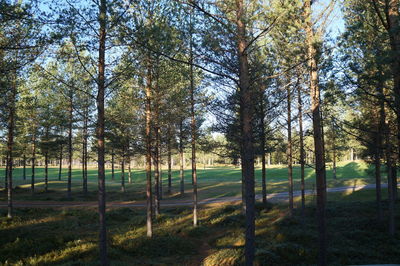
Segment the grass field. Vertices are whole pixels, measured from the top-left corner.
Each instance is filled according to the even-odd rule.
[[[15,192],[15,200],[66,200],[67,170],[63,170],[62,180],[58,181],[58,168],[49,168],[49,192],[44,194],[44,168],[36,167],[35,193],[32,197],[30,190],[30,180],[31,170],[27,167],[27,180],[22,180],[22,168],[16,168],[13,173],[14,179],[14,185],[18,187]],[[230,196],[241,196],[241,172],[240,168],[228,167],[214,167],[205,169],[201,168],[198,169],[198,191],[200,199]],[[328,187],[350,186],[366,184],[374,182],[372,169],[365,163],[361,161],[353,162],[342,162],[338,164],[337,171],[337,180],[332,179],[332,170],[328,165],[327,170],[327,183]],[[133,180],[132,185],[128,183],[127,173],[125,176],[126,190],[125,194],[120,192],[120,171],[116,169],[115,180],[111,180],[111,170],[107,168],[107,186],[108,200],[145,200],[145,174],[143,170],[133,169]],[[95,169],[90,169],[88,175],[88,183],[89,193],[87,197],[83,197],[82,190],[82,178],[80,169],[73,169],[72,184],[72,200],[97,200],[97,173]],[[288,191],[287,170],[286,166],[281,166],[275,165],[267,168],[267,187],[268,193]],[[172,194],[166,194],[167,190],[167,173],[164,168],[162,181],[163,185],[164,199],[168,199],[183,198],[179,194],[179,170],[173,170],[172,189]],[[305,173],[306,189],[313,189],[315,182],[314,168],[306,168]],[[185,194],[184,199],[191,199],[191,169],[185,170]],[[300,166],[294,166],[294,190],[300,190]],[[256,168],[256,193],[261,193],[261,168]],[[2,193],[0,193],[0,200],[5,200],[4,188]],[[0,170],[4,177],[4,168]]]
[[[109,256],[112,265],[241,265],[243,261],[243,250],[244,240],[243,233],[244,219],[239,206],[230,204],[217,207],[202,207],[200,211],[200,225],[195,229],[191,224],[191,208],[174,208],[162,209],[162,213],[156,220],[154,226],[154,236],[151,240],[146,237],[145,215],[144,210],[127,208],[113,209],[107,212]],[[16,219],[10,220],[5,217],[5,209],[0,209],[0,265],[97,265],[98,252],[97,247],[97,223],[98,217],[95,209],[47,209],[16,209]],[[398,233],[394,239],[388,237],[386,220],[379,222],[375,214],[374,191],[357,191],[351,194],[332,193],[327,205],[328,247],[328,265],[344,265],[390,263],[398,263],[400,256],[400,238]],[[311,202],[309,197],[304,220],[297,209],[292,217],[288,216],[286,205],[270,205],[266,211],[257,206],[256,221],[256,265],[315,265],[317,254],[317,235],[315,213],[315,207]],[[385,218],[388,204],[384,202]],[[383,198],[388,197],[383,190]],[[400,209],[397,203],[397,215]]]

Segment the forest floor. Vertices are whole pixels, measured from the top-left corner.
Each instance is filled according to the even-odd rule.
[[[154,238],[146,238],[146,218],[144,206],[145,176],[143,170],[134,169],[132,184],[126,183],[126,193],[120,191],[120,170],[116,171],[114,181],[107,170],[107,216],[109,257],[112,265],[239,265],[243,264],[244,220],[240,205],[241,172],[239,168],[229,167],[215,167],[198,170],[200,203],[198,227],[192,227],[190,170],[185,171],[186,190],[184,196],[179,195],[179,170],[173,169],[172,194],[166,193],[166,172],[163,179],[164,198],[161,204],[161,215],[154,220]],[[6,218],[6,208],[0,208],[0,265],[98,265],[98,242],[97,185],[95,169],[89,171],[89,194],[85,197],[81,191],[81,171],[73,169],[71,199],[66,198],[66,169],[63,170],[62,180],[58,182],[58,168],[50,168],[49,191],[44,193],[43,168],[38,167],[36,174],[34,195],[30,190],[30,172],[27,170],[27,180],[23,180],[21,167],[14,170],[15,190],[14,197],[15,217],[11,220]],[[383,183],[382,190],[384,216],[382,220],[377,219],[374,187],[373,170],[366,163],[358,162],[341,162],[337,169],[337,179],[332,179],[332,170],[328,168],[327,178],[328,194],[327,212],[328,232],[328,265],[394,263],[399,263],[400,253],[400,235],[390,238],[387,232],[387,190]],[[295,209],[293,215],[289,215],[287,204],[287,169],[283,166],[269,166],[267,172],[269,202],[267,210],[257,202],[256,225],[256,255],[257,265],[315,265],[317,253],[317,240],[314,169],[306,168],[306,208],[303,216],[301,210],[299,177],[300,169],[296,165],[294,169]],[[261,171],[256,170],[257,196],[260,200]],[[7,194],[3,188],[0,192],[0,206],[5,207]],[[400,214],[399,202],[396,206],[396,216]],[[397,222],[397,233],[400,228]]]
[[[245,221],[239,204],[225,203],[221,204],[202,205],[199,211],[199,226],[192,227],[192,210],[189,206],[161,207],[161,215],[154,219],[154,235],[151,239],[146,237],[146,217],[144,208],[112,208],[107,211],[106,217],[108,229],[108,254],[111,265],[237,265],[243,264],[244,239],[243,230]],[[81,208],[19,208],[15,210],[15,216],[12,220],[5,218],[6,210],[0,208],[0,265],[98,265],[98,214],[94,208]],[[386,189],[382,189],[383,220],[377,219],[373,190],[364,189],[352,191],[329,193],[327,207],[328,265],[349,265],[398,263],[400,256],[400,233],[392,237],[388,237],[387,214],[388,210]],[[317,236],[316,211],[313,196],[308,196],[304,216],[296,197],[294,215],[289,215],[287,204],[283,202],[273,204],[269,202],[267,210],[257,203],[256,210],[256,257],[257,265],[315,265],[317,254]],[[397,221],[399,221],[400,207],[398,202],[396,206]],[[397,223],[397,232],[400,231],[400,223]]]

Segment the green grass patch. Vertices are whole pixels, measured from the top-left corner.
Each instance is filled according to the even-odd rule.
[[[30,190],[30,168],[27,168],[27,180],[22,179],[22,168],[17,168],[13,171],[15,190],[15,200],[44,200],[63,201],[67,200],[84,201],[97,201],[97,173],[95,169],[90,169],[88,175],[88,183],[89,193],[85,196],[82,192],[82,176],[81,169],[73,169],[72,176],[72,199],[67,199],[67,170],[63,169],[62,181],[58,181],[58,167],[49,168],[49,191],[44,193],[44,171],[43,167],[36,167],[35,192],[33,196]],[[198,168],[198,191],[199,199],[215,198],[241,195],[241,168],[229,167],[213,167],[204,169]],[[106,179],[107,200],[112,201],[140,201],[146,199],[145,190],[146,183],[144,170],[135,168],[132,173],[132,181],[130,185],[126,175],[126,192],[122,193],[120,187],[120,171],[116,169],[115,180],[111,179],[111,170],[107,168]],[[339,162],[337,169],[337,179],[332,179],[332,170],[330,166],[327,167],[327,187],[353,186],[373,183],[373,168],[362,161],[354,162]],[[167,179],[166,170],[163,169],[162,181],[163,187],[163,198],[173,200],[178,199],[188,200],[192,199],[191,190],[191,170],[185,170],[185,184],[186,192],[184,196],[179,195],[179,171],[174,168],[172,179],[172,194],[167,194]],[[283,165],[274,165],[267,168],[267,187],[268,193],[288,191],[287,168]],[[305,168],[306,189],[313,189],[315,185],[315,174],[313,168]],[[296,165],[293,170],[294,184],[294,190],[300,190],[300,167]],[[256,167],[256,193],[261,194],[261,169]],[[0,188],[0,200],[6,200],[5,188]],[[4,167],[0,172],[0,176],[4,175]],[[4,183],[0,182],[0,186],[4,187]]]

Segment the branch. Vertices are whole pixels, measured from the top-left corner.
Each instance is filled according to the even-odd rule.
[[[371,0],[371,1],[373,5],[373,7],[379,18],[379,19],[386,30],[389,30],[389,26],[385,21],[380,11],[378,6],[377,5],[376,0]]]

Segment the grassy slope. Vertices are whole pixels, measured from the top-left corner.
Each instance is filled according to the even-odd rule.
[[[240,187],[241,176],[241,172],[239,168],[229,167],[214,167],[216,168],[198,169],[199,195],[200,199],[215,197],[234,196],[239,196],[241,191]],[[31,173],[29,167],[27,170],[27,180],[22,180],[22,169],[17,167],[14,171],[14,184],[18,186],[15,197],[16,200],[65,200],[66,192],[66,169],[63,170],[63,174],[62,181],[58,181],[58,168],[49,168],[49,193],[43,193],[44,177],[44,168],[36,168],[36,193],[33,197],[30,192],[30,177]],[[363,162],[360,161],[356,162],[343,162],[338,164],[336,181],[332,179],[332,170],[328,167],[327,175],[328,187],[351,186],[369,183],[373,183],[373,171]],[[111,180],[111,170],[107,169],[107,184],[108,200],[141,200],[145,199],[145,175],[144,171],[135,169],[133,172],[133,183],[128,185],[127,178],[127,173],[125,179],[126,181],[127,193],[120,193],[120,172],[116,170],[115,181]],[[73,169],[73,175],[72,188],[74,200],[96,200],[97,177],[95,169],[89,170],[89,197],[83,198],[81,191],[81,169]],[[275,166],[268,167],[267,171],[268,193],[287,191],[287,168],[284,166]],[[175,170],[173,173],[173,195],[165,195],[165,198],[180,198],[179,192],[179,171]],[[314,169],[310,168],[306,168],[306,189],[313,189],[315,181]],[[190,193],[191,189],[190,179],[191,171],[186,169],[185,174],[185,178],[187,193],[184,198],[191,199]],[[300,169],[297,165],[294,169],[295,190],[300,190]],[[258,167],[256,170],[256,192],[261,194],[261,171]],[[163,175],[164,193],[167,189],[167,173],[164,169]],[[0,200],[5,200],[5,193],[0,193]],[[2,173],[5,169],[0,169]]]
[[[145,237],[145,216],[143,211],[124,208],[108,211],[107,220],[109,227],[109,256],[113,265],[203,265],[241,265],[243,254],[243,231],[244,219],[238,206],[224,205],[216,207],[202,209],[200,213],[200,226],[196,228],[191,227],[191,211],[187,208],[164,209],[155,224],[155,236],[152,240]],[[95,210],[70,209],[66,210],[34,209],[18,209],[17,213],[18,217],[11,221],[4,218],[5,210],[0,210],[0,264],[19,265],[96,265],[97,255],[97,215]],[[351,264],[396,263],[400,257],[400,234],[394,239],[388,238],[386,221],[378,222],[375,218],[374,191],[362,191],[349,194],[330,193],[328,207],[329,265]],[[311,202],[310,196],[305,217],[303,221],[298,210],[292,218],[287,217],[287,207],[283,205],[271,205],[267,211],[257,210],[257,260],[259,265],[307,265],[314,264],[316,260],[316,239],[315,208]]]

